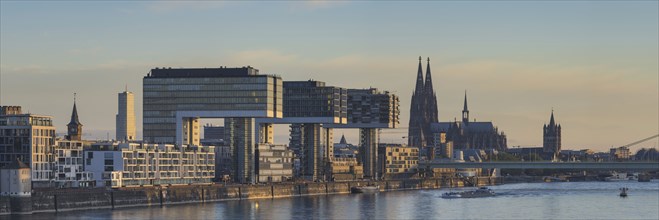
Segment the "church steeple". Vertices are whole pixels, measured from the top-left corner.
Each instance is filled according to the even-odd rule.
[[[462,120],[465,124],[469,122],[469,113],[467,101],[467,93],[465,89],[464,104],[462,114]]]
[[[70,121],[67,125],[67,134],[66,139],[71,140],[81,140],[82,129],[82,125],[79,120],[77,111],[76,102],[76,93],[74,93],[74,103]]]
[[[418,71],[415,88],[414,95],[423,93],[424,83],[423,79],[422,62],[421,62],[422,60],[421,55],[419,58]]]
[[[550,127],[554,127],[555,126],[554,113],[552,108],[552,110],[549,124]]]
[[[345,145],[347,144],[347,142],[344,135],[342,135],[340,142],[340,144]]]
[[[435,93],[434,92],[432,81],[430,65],[430,60],[428,56],[427,63],[426,74],[424,87],[424,91],[429,94]]]

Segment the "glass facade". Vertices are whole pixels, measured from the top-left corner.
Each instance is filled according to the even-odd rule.
[[[188,69],[153,69],[143,80],[143,129],[145,141],[159,143],[175,143],[177,135],[176,118],[178,111],[212,111],[233,112],[238,116],[242,112],[258,112],[261,117],[282,117],[282,81],[280,77],[268,75],[258,75],[258,70],[251,67],[238,68]],[[182,130],[186,144],[198,144],[200,138],[194,134],[199,134],[199,126],[194,123],[195,118],[193,116],[193,122],[184,121],[189,126]]]

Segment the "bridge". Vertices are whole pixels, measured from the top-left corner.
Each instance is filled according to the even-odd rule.
[[[455,168],[459,169],[468,168],[476,168],[491,169],[495,168],[506,169],[559,169],[582,170],[644,170],[648,171],[653,170],[659,171],[659,162],[581,162],[442,162],[433,161],[423,162],[422,161],[418,163],[420,167],[441,168]]]

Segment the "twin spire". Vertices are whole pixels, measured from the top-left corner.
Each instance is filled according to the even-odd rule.
[[[416,84],[414,94],[421,94],[425,92],[435,93],[434,92],[432,81],[430,65],[430,60],[429,56],[427,59],[427,63],[425,80],[425,82],[423,77],[422,62],[422,58],[420,55],[419,59],[418,70]]]

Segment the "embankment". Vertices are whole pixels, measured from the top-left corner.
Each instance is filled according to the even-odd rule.
[[[501,178],[487,177],[481,177],[468,180],[456,178],[428,179],[419,179],[376,181],[329,182],[325,183],[286,183],[247,185],[224,185],[220,184],[204,185],[191,185],[160,187],[139,187],[108,190],[103,188],[85,189],[63,189],[42,191],[38,190],[33,191],[31,197],[12,197],[0,196],[0,215],[19,214],[27,214],[47,212],[57,212],[106,208],[113,209],[126,207],[149,206],[160,206],[176,204],[212,202],[245,199],[276,198],[315,195],[342,194],[350,193],[350,188],[354,186],[371,185],[379,185],[381,191],[448,188],[453,187],[495,185],[503,183]]]

